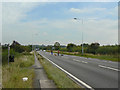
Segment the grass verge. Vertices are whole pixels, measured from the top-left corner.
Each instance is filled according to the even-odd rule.
[[[33,54],[29,54],[25,55],[26,54],[22,55],[18,57],[15,58],[15,62],[10,63],[9,66],[7,64],[3,65],[2,70],[2,87],[5,88],[33,88],[32,84],[33,84],[34,71],[32,68],[31,70],[27,68],[34,64],[34,58]],[[28,80],[27,81],[23,81],[22,78],[24,77],[28,77]]]
[[[58,88],[81,88],[81,87],[71,80],[67,75],[68,74],[66,74],[60,70],[48,61],[38,54],[36,54],[38,58],[38,59],[43,66],[45,71],[46,71],[47,75],[49,79],[53,80]]]
[[[96,55],[92,54],[84,53],[84,55],[81,54],[77,52],[62,52],[61,50],[60,54],[72,55],[84,57],[89,58],[94,58],[102,60],[110,60],[111,61],[120,62],[119,58],[118,60],[118,55]],[[57,51],[54,51],[54,53],[57,53]]]

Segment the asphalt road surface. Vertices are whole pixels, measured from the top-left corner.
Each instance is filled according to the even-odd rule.
[[[73,75],[78,79],[82,81],[88,85],[93,88],[118,88],[118,82],[119,82],[118,78],[118,74],[120,71],[120,69],[118,69],[118,64],[117,62],[113,62],[109,61],[96,59],[80,57],[78,56],[67,55],[59,56],[52,55],[48,52],[42,51],[38,51],[40,55],[41,55],[47,58],[51,61],[53,62],[68,72]]]

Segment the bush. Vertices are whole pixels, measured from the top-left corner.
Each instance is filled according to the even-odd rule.
[[[31,51],[31,47],[29,46],[25,46],[17,45],[15,46],[10,48],[10,55],[14,55],[14,57],[17,57],[21,55],[19,54],[30,55],[29,51],[30,52]],[[8,63],[8,47],[3,46],[2,49],[2,64],[4,64]]]

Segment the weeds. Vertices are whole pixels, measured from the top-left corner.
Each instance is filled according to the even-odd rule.
[[[2,70],[2,77],[3,75],[2,79],[3,83],[1,84],[3,84],[3,88],[32,88],[33,79],[34,75],[34,71],[35,70],[26,68],[29,67],[34,64],[34,59],[33,55],[20,55],[20,56],[15,58],[15,62],[10,63],[9,66],[6,64],[3,65]],[[21,79],[24,77],[28,77],[28,81],[25,82]]]

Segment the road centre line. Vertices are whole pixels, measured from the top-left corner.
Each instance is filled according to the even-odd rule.
[[[116,71],[120,71],[120,70],[110,67],[101,65],[97,65],[100,67],[110,69]]]
[[[116,71],[120,71],[120,70],[119,70],[115,68],[110,67],[101,65],[97,65],[100,67],[110,69]],[[85,63],[89,63],[87,62],[74,59],[73,60],[75,61]]]
[[[75,61],[82,62],[80,60],[72,59]]]
[[[56,64],[46,57],[41,54],[39,54],[43,56],[41,57],[43,57],[53,64],[54,65],[67,74],[80,83],[87,88],[92,89],[90,90],[94,90],[92,87],[87,84],[76,77],[67,71]]]
[[[73,60],[75,61],[85,63],[89,63],[87,62],[74,59]]]
[[[88,63],[89,62],[81,61],[84,63]]]

